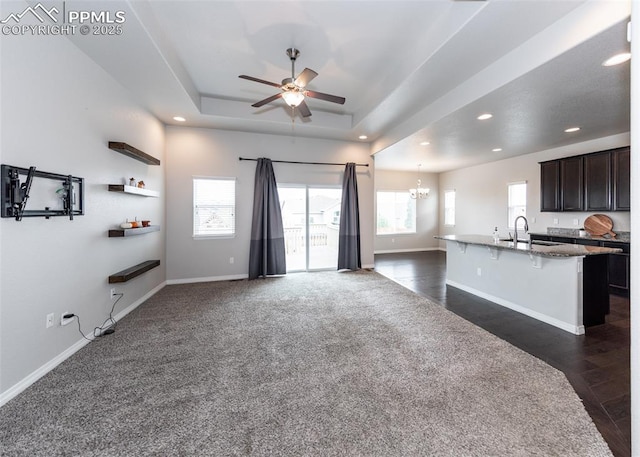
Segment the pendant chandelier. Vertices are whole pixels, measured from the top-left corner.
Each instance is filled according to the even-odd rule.
[[[422,179],[418,178],[416,188],[413,188],[409,189],[411,199],[423,199],[427,197],[430,191],[430,189],[421,187],[421,180]],[[418,164],[418,172],[420,175],[421,164]]]

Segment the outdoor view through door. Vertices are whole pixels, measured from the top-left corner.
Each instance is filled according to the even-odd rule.
[[[338,188],[315,188],[304,186],[278,186],[278,191],[282,215],[284,230],[287,272],[312,270],[337,269],[339,229],[342,189]]]

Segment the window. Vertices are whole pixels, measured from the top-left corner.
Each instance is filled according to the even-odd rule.
[[[376,235],[401,234],[416,233],[416,200],[410,198],[409,192],[405,191],[400,192],[386,191],[377,191],[377,226]]]
[[[455,226],[455,190],[448,190],[444,192],[444,226]]]
[[[193,179],[193,238],[204,237],[232,237],[235,233],[235,178],[209,178],[199,177]]]
[[[332,224],[338,226],[339,226],[340,220],[340,210],[337,210],[333,212]]]
[[[510,228],[514,228],[515,219],[519,216],[526,216],[526,182],[519,182],[517,183],[512,183],[508,184],[508,222],[507,226]]]

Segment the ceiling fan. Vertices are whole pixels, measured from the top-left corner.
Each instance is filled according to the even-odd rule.
[[[290,48],[285,50],[291,61],[291,78],[287,78],[283,79],[281,84],[276,83],[245,75],[239,75],[240,78],[265,84],[281,89],[281,92],[251,105],[253,107],[260,107],[273,101],[279,98],[283,98],[292,109],[297,108],[302,117],[310,117],[311,113],[305,101],[305,97],[315,98],[344,105],[346,98],[305,89],[306,85],[319,74],[314,71],[306,67],[296,78],[295,73],[295,61],[300,54],[299,50],[294,48]]]

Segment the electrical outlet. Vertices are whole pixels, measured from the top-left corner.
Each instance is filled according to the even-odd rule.
[[[116,294],[117,293],[115,288],[111,288],[110,291],[110,299],[114,299],[113,298]]]
[[[578,226],[579,224],[579,219],[575,218],[573,220],[573,224],[574,226]]]
[[[230,257],[229,259],[229,263],[232,264],[234,264],[234,257]]]
[[[482,276],[482,271],[480,267],[478,267],[477,270],[477,274],[478,276]]]
[[[67,324],[71,323],[75,318],[74,314],[72,317],[67,318],[63,317],[68,314],[73,314],[71,313],[67,311],[68,312],[63,312],[61,315],[61,319],[60,321],[62,326],[69,325]]]
[[[54,313],[51,313],[46,316],[46,328],[49,328],[53,326],[55,317]]]
[[[558,225],[559,223],[559,219],[557,218],[553,218],[553,223],[554,225]]]

